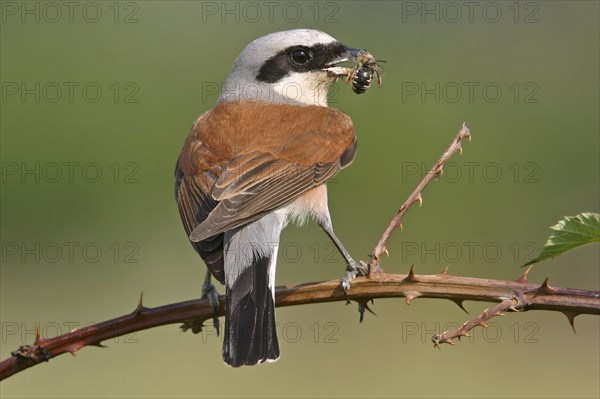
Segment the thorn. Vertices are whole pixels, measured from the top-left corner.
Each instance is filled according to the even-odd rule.
[[[449,340],[447,341],[446,342],[446,343],[453,346],[457,344],[456,343],[450,340]]]
[[[374,315],[377,316],[377,315],[368,305],[369,300],[364,300],[366,301],[357,301],[358,303],[358,310],[360,314],[359,322],[362,323],[364,316],[365,310]],[[369,299],[373,302],[374,304],[373,299]]]
[[[423,201],[422,195],[420,193],[415,200],[416,201],[420,202],[419,203],[419,206],[422,207]]]
[[[463,134],[465,135],[462,137],[468,137],[470,142],[471,140],[470,128],[467,122],[463,122],[461,129],[461,130],[465,132]]]
[[[369,304],[365,304],[365,307],[367,311],[375,316],[377,316],[377,314],[367,305]]]
[[[367,311],[375,316],[377,316],[377,315],[368,305],[368,301],[364,303],[364,306]]]
[[[488,328],[489,327],[485,322],[481,321],[479,321],[479,325],[484,328]]]
[[[457,305],[461,309],[466,313],[469,314],[469,313],[464,306],[464,300],[456,299],[450,299],[451,301]]]
[[[403,224],[401,223],[397,226],[399,227],[402,232],[403,229]]]
[[[68,347],[67,349],[74,357],[76,354],[81,348],[85,346],[84,344],[80,343],[74,343]],[[94,344],[89,344],[92,345],[97,346]]]
[[[387,248],[384,248],[383,254],[384,253],[389,257],[390,256],[389,252]]]
[[[555,290],[548,285],[548,275],[542,284],[536,291],[536,293],[550,295],[555,293]]]
[[[463,150],[462,145],[459,145],[457,148],[460,156],[464,155],[463,154]]]
[[[578,315],[577,313],[571,312],[562,312],[567,318],[572,328],[574,333],[577,334],[576,329],[574,324],[574,320]]]
[[[413,263],[412,265],[408,275],[407,276],[404,280],[407,281],[412,282],[416,281],[416,276],[414,270],[415,267]]]
[[[523,274],[516,282],[524,284],[528,283],[528,281],[527,277],[529,273],[533,266],[534,265],[530,265],[525,271]]]
[[[443,275],[448,275],[449,266],[451,265],[447,265],[440,274]]]
[[[358,305],[359,319],[359,323],[362,323],[364,318],[364,314],[365,308],[364,304],[363,304],[359,302]]]
[[[34,343],[33,345],[35,346],[40,344],[43,340],[42,336],[41,338],[40,328],[40,324],[38,323],[36,323],[36,330]]]
[[[94,343],[90,343],[89,346],[93,346],[103,348],[108,348],[108,346],[104,345],[100,342],[96,342]]]
[[[410,291],[404,293],[406,300],[406,304],[409,305],[410,305],[411,301],[416,298],[422,295],[421,293],[414,291]]]
[[[140,298],[137,306],[133,312],[134,315],[138,315],[142,314],[145,309],[146,309],[143,305],[143,290],[140,295]]]

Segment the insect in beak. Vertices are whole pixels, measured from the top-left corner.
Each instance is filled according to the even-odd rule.
[[[382,61],[378,61],[366,50],[360,50],[352,48],[347,48],[347,51],[339,58],[332,62],[330,67],[325,69],[331,76],[346,76],[345,83],[351,83],[353,91],[357,94],[363,94],[369,89],[375,76],[378,86],[382,85],[383,68],[377,63]],[[359,63],[353,67],[345,67],[335,66],[336,64],[348,61],[356,61]]]

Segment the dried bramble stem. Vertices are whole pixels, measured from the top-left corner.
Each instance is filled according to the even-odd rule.
[[[509,310],[518,311],[517,307],[519,302],[515,297],[510,299],[507,299],[491,309],[486,309],[477,317],[465,323],[459,328],[453,331],[449,332],[448,331],[438,335],[434,335],[432,338],[432,342],[434,343],[434,347],[441,349],[439,344],[447,343],[445,344],[455,345],[454,338],[460,339],[462,337],[469,337],[468,331],[478,326],[485,328],[489,326],[485,323],[493,317],[505,315],[502,313]]]
[[[470,129],[465,121],[462,126],[457,135],[453,141],[435,164],[401,206],[380,238],[371,255],[370,270],[369,275],[380,271],[380,258],[383,253],[388,254],[386,246],[394,230],[398,227],[402,227],[401,221],[406,211],[417,201],[421,206],[423,201],[422,194],[425,187],[434,179],[440,176],[443,172],[443,168],[447,161],[455,152],[459,152],[462,156],[462,140],[466,138],[471,139]]]
[[[466,300],[496,302],[506,298],[516,298],[518,305],[514,307],[520,311],[537,310],[559,311],[565,314],[570,320],[580,314],[600,315],[600,292],[563,288],[549,287],[546,280],[542,285],[531,284],[521,278],[516,281],[493,280],[463,277],[449,275],[447,269],[436,275],[417,275],[412,268],[410,274],[393,274],[379,273],[367,278],[362,277],[355,280],[349,294],[350,299],[364,304],[372,298],[382,298],[405,297],[408,303],[416,298],[427,298],[448,299],[462,307],[462,302]],[[64,353],[75,353],[84,346],[101,346],[102,341],[139,331],[168,324],[180,323],[196,332],[200,331],[204,321],[212,319],[213,309],[205,298],[152,308],[145,307],[141,301],[132,313],[46,340],[38,335],[33,345],[25,345],[13,352],[13,356],[0,363],[0,380]],[[325,282],[311,283],[287,287],[278,287],[276,291],[276,306],[280,307],[323,302],[346,301],[337,279]],[[451,336],[447,334],[439,337],[439,344],[446,342]],[[224,310],[225,298],[220,296],[220,311]],[[488,311],[487,316],[496,315]]]

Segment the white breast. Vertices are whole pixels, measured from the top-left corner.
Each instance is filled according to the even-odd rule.
[[[286,207],[287,218],[286,222],[293,221],[299,225],[305,224],[309,216],[311,216],[318,220],[327,220],[329,216],[327,197],[327,186],[324,184],[309,191],[297,199]]]

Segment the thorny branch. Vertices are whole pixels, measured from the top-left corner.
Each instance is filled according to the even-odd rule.
[[[444,333],[437,337],[436,345],[450,342],[454,337],[463,336],[472,327],[485,324],[486,320],[506,310],[546,310],[562,312],[572,321],[575,316],[581,314],[600,315],[600,292],[550,287],[546,281],[541,285],[528,283],[525,273],[518,281],[489,280],[448,275],[447,269],[436,275],[416,275],[413,267],[408,274],[396,274],[378,273],[370,277],[356,278],[349,293],[350,299],[364,304],[372,298],[383,298],[404,297],[408,303],[418,297],[427,298],[449,299],[461,307],[464,300],[495,302],[503,301],[500,305],[468,323],[457,333]],[[213,318],[213,309],[205,298],[151,308],[144,307],[141,298],[138,306],[132,313],[46,340],[38,335],[33,345],[22,346],[9,358],[0,363],[0,379],[4,379],[31,366],[68,352],[74,354],[84,346],[100,346],[104,340],[138,331],[168,324],[181,323],[198,333],[204,321]],[[325,282],[311,283],[287,287],[278,287],[276,291],[276,307],[315,303],[345,301],[338,279]],[[225,298],[220,296],[220,315],[224,314]]]
[[[380,255],[387,252],[385,246],[396,227],[401,225],[401,219],[409,207],[416,202],[422,202],[421,192],[430,181],[441,174],[445,163],[452,154],[461,150],[461,140],[471,136],[467,127],[464,123],[457,136],[436,164],[401,207],[382,236],[373,252],[369,276],[355,279],[349,294],[350,299],[358,302],[362,320],[364,310],[369,310],[367,303],[374,298],[405,297],[408,304],[415,298],[434,298],[451,300],[464,310],[463,302],[467,300],[477,301],[500,302],[497,306],[484,312],[455,331],[434,335],[433,342],[436,347],[443,343],[454,344],[457,337],[468,336],[468,331],[477,326],[486,327],[486,321],[507,311],[545,310],[563,312],[573,327],[574,318],[581,314],[600,315],[600,291],[550,287],[547,278],[541,285],[531,284],[527,281],[528,270],[517,281],[492,280],[454,276],[448,275],[448,268],[436,275],[417,275],[412,267],[408,275],[384,273],[379,266]],[[103,341],[130,333],[173,323],[183,323],[185,328],[199,333],[205,321],[213,317],[213,309],[205,298],[151,308],[144,307],[141,297],[138,306],[132,313],[49,339],[42,338],[38,331],[33,345],[23,345],[8,358],[0,363],[0,380],[64,353],[74,354],[84,346],[102,346]],[[346,300],[338,280],[317,283],[311,283],[288,287],[277,287],[276,292],[276,307]],[[220,316],[225,306],[225,297],[220,296]]]
[[[519,302],[516,298],[510,298],[503,301],[492,309],[487,309],[477,317],[465,323],[459,328],[451,332],[445,332],[441,334],[435,335],[431,338],[436,348],[440,348],[439,344],[444,343],[455,345],[453,338],[469,337],[468,331],[477,326],[488,328],[486,321],[496,316],[504,315],[503,312],[508,310],[519,311],[516,307]]]
[[[401,219],[407,211],[417,201],[421,206],[423,201],[422,194],[425,187],[434,179],[439,177],[443,172],[443,168],[448,159],[457,151],[462,155],[462,140],[466,138],[471,139],[470,131],[467,124],[463,123],[462,127],[453,141],[435,164],[401,206],[380,238],[371,255],[370,269],[369,274],[372,275],[380,270],[379,264],[381,255],[387,252],[386,245],[396,227],[402,228]]]

